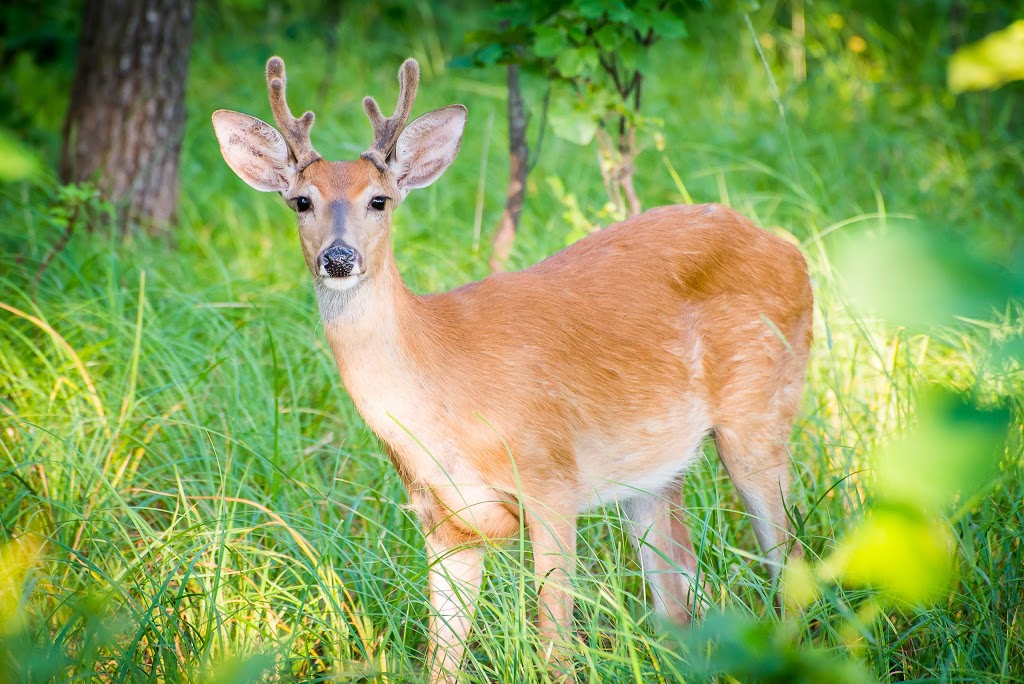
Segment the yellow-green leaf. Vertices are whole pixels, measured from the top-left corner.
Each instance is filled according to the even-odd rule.
[[[965,46],[956,51],[951,58],[948,67],[948,88],[955,93],[976,90],[993,89],[1011,81],[1024,79],[1024,20],[1018,20],[1003,30],[992,33],[979,41]]]
[[[25,584],[28,573],[39,564],[43,546],[41,538],[33,533],[28,533],[0,547],[0,635],[13,634],[24,626],[26,616],[22,601]]]
[[[801,610],[816,600],[820,593],[819,583],[811,566],[802,558],[791,558],[784,569],[783,576],[783,589],[785,606],[791,610]]]
[[[881,590],[893,598],[914,604],[927,603],[941,596],[948,588],[952,574],[951,540],[947,529],[940,523],[906,510],[882,508],[861,521],[841,543],[835,554],[822,564],[820,573],[824,579],[840,579],[849,586],[872,587]]]
[[[36,156],[15,138],[5,131],[0,130],[0,181],[16,181],[30,178],[38,173],[40,169],[40,163]]]

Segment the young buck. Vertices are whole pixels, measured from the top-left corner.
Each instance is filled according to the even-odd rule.
[[[791,482],[786,444],[799,403],[812,332],[812,293],[804,260],[797,248],[721,205],[661,207],[601,230],[522,272],[498,274],[446,293],[418,296],[407,290],[396,267],[391,238],[392,213],[411,190],[432,184],[456,158],[468,110],[459,104],[443,107],[407,123],[418,84],[418,64],[410,58],[399,68],[400,97],[393,115],[386,118],[370,96],[362,103],[375,131],[372,145],[355,161],[327,162],[310,145],[311,111],[295,119],[286,103],[284,62],[273,56],[265,69],[276,128],[245,114],[220,109],[212,120],[224,159],[241,179],[259,191],[279,193],[296,212],[304,258],[313,278],[323,325],[346,389],[368,425],[378,435],[405,485],[425,532],[430,568],[431,681],[455,681],[479,588],[485,542],[510,537],[525,525],[532,543],[540,605],[539,626],[557,668],[568,673],[563,637],[570,633],[573,599],[568,585],[575,563],[576,516],[592,506],[618,502],[627,514],[657,614],[684,622],[700,604],[697,558],[679,511],[682,476],[699,456],[701,441],[709,434],[749,513],[774,576],[789,539],[784,498]]]

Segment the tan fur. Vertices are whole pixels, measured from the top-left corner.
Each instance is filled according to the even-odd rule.
[[[709,432],[772,434],[779,443],[786,439],[798,399],[810,338],[811,293],[802,259],[795,247],[758,229],[730,209],[710,207],[663,207],[597,233],[522,273],[499,274],[448,293],[417,298],[401,285],[385,244],[381,282],[363,296],[392,315],[372,317],[370,326],[347,320],[325,320],[325,329],[349,392],[371,427],[387,442],[409,484],[443,487],[455,458],[496,493],[493,498],[574,499],[578,510],[588,501],[587,483],[634,479],[659,466],[665,444],[680,445],[673,457],[683,460]],[[507,531],[479,529],[482,536],[502,537]],[[734,465],[756,478],[757,466]],[[616,449],[599,453],[597,446],[610,444]],[[768,320],[787,338],[779,340]]]
[[[568,673],[563,642],[571,624],[572,598],[567,588],[574,565],[576,515],[592,506],[621,500],[632,521],[638,551],[651,579],[653,603],[660,614],[685,621],[700,604],[696,555],[679,511],[681,478],[707,435],[715,437],[721,457],[754,520],[758,538],[776,574],[789,530],[783,498],[790,482],[787,442],[799,401],[812,333],[812,294],[804,260],[795,246],[760,229],[731,209],[716,205],[661,207],[596,233],[522,272],[497,274],[446,293],[416,297],[404,286],[395,264],[390,233],[391,211],[408,190],[392,171],[397,163],[363,158],[353,162],[314,161],[292,179],[285,199],[308,196],[314,208],[299,215],[301,243],[315,282],[326,334],[345,385],[366,423],[381,438],[423,523],[431,566],[432,681],[454,681],[481,577],[481,541],[508,538],[526,524],[533,544],[540,595],[540,629],[553,645],[552,664]],[[367,268],[358,281],[339,292],[315,268],[317,256],[331,240],[343,210],[346,241],[361,250]],[[442,145],[439,156],[455,157],[462,126],[458,138],[418,136],[412,145]],[[391,197],[385,212],[367,208],[373,196]]]

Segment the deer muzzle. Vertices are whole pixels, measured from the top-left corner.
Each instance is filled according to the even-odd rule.
[[[335,243],[323,251],[319,258],[319,270],[321,275],[329,277],[343,278],[355,274],[362,273],[362,255],[356,250],[345,243]]]

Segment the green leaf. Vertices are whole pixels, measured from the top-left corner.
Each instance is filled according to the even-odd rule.
[[[607,2],[603,0],[578,0],[570,5],[584,18],[592,20],[599,19],[605,15]]]
[[[556,57],[566,46],[566,42],[564,33],[555,27],[545,25],[537,28],[535,40],[532,45],[532,49],[535,54],[540,57]]]
[[[982,409],[950,391],[934,387],[923,393],[919,401],[919,423],[909,436],[884,448],[877,457],[879,495],[886,501],[933,511],[948,505],[955,495],[971,496],[992,480],[1006,437],[1010,416],[1006,409]]]
[[[579,46],[589,41],[588,29],[591,27],[584,22],[572,20],[563,22],[563,28],[566,32],[568,43],[573,46]]]
[[[561,138],[579,145],[588,145],[596,134],[598,124],[598,119],[586,98],[575,96],[570,93],[559,93],[553,92],[548,117],[549,124],[553,133]]]
[[[604,52],[613,52],[624,42],[624,36],[622,31],[612,24],[606,24],[596,31],[592,37],[597,46]]]
[[[491,66],[497,63],[503,58],[505,51],[501,45],[494,44],[490,44],[477,51],[474,56],[477,63],[484,66]]]
[[[1024,19],[1015,22],[1003,30],[990,34],[978,42],[967,45],[956,51],[950,60],[948,67],[948,87],[952,92],[957,93],[973,90],[993,89],[1011,81],[1024,79]]]
[[[566,111],[556,112],[549,112],[549,122],[554,133],[559,137],[579,145],[586,145],[591,142],[597,131],[598,124],[588,112],[571,109]]]
[[[662,39],[670,40],[682,38],[688,35],[686,25],[682,18],[669,11],[662,11],[657,16],[656,21],[653,27],[657,36]]]
[[[817,648],[804,643],[792,624],[777,620],[757,620],[737,614],[711,612],[697,624],[683,628],[665,625],[666,632],[677,635],[681,643],[680,651],[687,653],[690,664],[686,682],[706,682],[710,681],[802,684],[824,682],[831,684],[867,684],[875,680],[849,655],[833,649]]]
[[[567,78],[572,78],[580,75],[589,70],[595,69],[598,64],[598,54],[596,49],[591,46],[585,46],[580,48],[563,50],[556,59],[555,65],[560,74]]]
[[[620,0],[606,0],[606,7],[607,17],[612,21],[627,25],[632,25],[635,21],[635,13]]]
[[[893,599],[921,605],[936,600],[947,591],[953,574],[952,550],[954,546],[948,524],[937,516],[958,494],[967,497],[978,494],[993,479],[1009,430],[1010,412],[1002,408],[980,408],[965,397],[946,389],[932,387],[918,401],[919,423],[908,437],[881,450],[877,457],[877,490],[879,503],[872,514],[856,524],[819,568],[818,577],[827,581],[841,579],[846,585],[879,588]]]
[[[845,584],[875,588],[883,591],[893,598],[913,604],[924,604],[936,599],[947,590],[952,576],[952,541],[947,527],[943,524],[906,510],[882,508],[858,523],[842,541],[836,553],[822,565],[825,575],[842,578]]]
[[[902,229],[898,233],[892,227],[887,234],[862,233],[844,246],[839,264],[856,303],[877,313],[894,323],[913,327],[954,324],[954,317],[987,318],[993,308],[1004,306],[1008,299],[1024,295],[1024,274],[1008,270],[983,257],[973,254],[968,245],[939,237],[941,231],[937,228],[931,231]]]
[[[645,7],[641,6],[635,10],[633,20],[628,26],[636,32],[642,34],[646,33],[657,25],[657,12],[656,8]]]
[[[27,179],[37,175],[41,169],[41,165],[38,159],[34,154],[12,135],[0,129],[0,181],[15,181]]]
[[[622,71],[626,72],[626,80],[632,77],[632,72],[639,72],[643,73],[651,67],[651,52],[649,48],[643,46],[632,40],[629,40],[624,42],[616,52]]]

